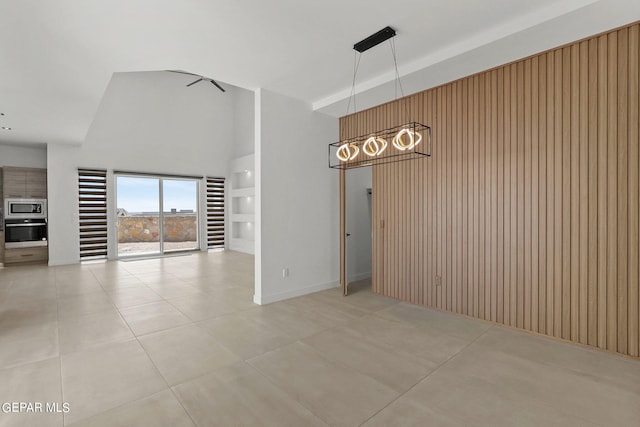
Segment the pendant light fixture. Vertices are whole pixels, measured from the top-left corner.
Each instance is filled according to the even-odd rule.
[[[409,113],[405,101],[402,107],[398,111],[398,125],[390,128],[348,138],[329,144],[329,167],[340,169],[347,169],[399,161],[416,159],[431,156],[432,140],[431,127],[414,121],[410,121]],[[401,96],[404,97],[397,64],[395,45],[393,38],[396,34],[395,30],[390,27],[385,28],[357,43],[352,47],[356,52],[354,56],[354,69],[351,92],[346,115],[349,115],[349,111],[352,101],[354,106],[354,114],[356,113],[355,94],[355,83],[362,53],[371,48],[389,39],[393,57],[396,77],[395,81],[397,98],[397,89],[400,88]]]

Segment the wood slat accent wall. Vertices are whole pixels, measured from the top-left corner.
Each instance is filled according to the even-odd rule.
[[[341,137],[356,136],[412,120],[434,126],[433,158],[373,166],[373,291],[405,301],[454,312],[631,355],[639,356],[639,160],[639,65],[640,27],[638,23],[342,118]]]

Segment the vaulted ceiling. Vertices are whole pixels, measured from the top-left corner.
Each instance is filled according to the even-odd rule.
[[[400,74],[407,94],[640,19],[640,3],[636,0],[401,0],[313,0],[182,0],[178,1],[132,0],[89,1],[83,0],[5,0],[0,3],[0,113],[0,126],[12,128],[0,132],[0,143],[82,143],[113,72],[165,70],[185,70],[248,89],[265,88],[308,102],[314,109],[337,116],[344,115],[351,86],[354,55],[352,44],[388,25],[397,30],[396,44]],[[372,106],[393,98],[394,66],[389,46],[381,45],[363,54],[357,78],[358,108]],[[176,84],[187,83],[190,77],[175,74]]]

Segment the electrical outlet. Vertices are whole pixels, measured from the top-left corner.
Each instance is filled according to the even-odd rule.
[[[286,266],[285,268],[283,268],[282,272],[283,278],[285,278],[289,276],[289,270]]]
[[[436,275],[435,278],[435,285],[438,286],[442,286],[442,277],[438,275]]]

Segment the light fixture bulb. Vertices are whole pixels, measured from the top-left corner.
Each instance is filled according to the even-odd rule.
[[[344,143],[339,147],[337,152],[335,153],[339,160],[344,161],[353,160],[359,153],[359,148],[355,145],[351,143]]]
[[[351,152],[350,148],[348,143],[346,143],[341,145],[338,149],[336,153],[336,155],[340,161],[345,161],[349,160]]]
[[[387,141],[385,139],[381,138],[377,138],[378,142],[382,143],[381,144],[381,146],[377,154],[378,156],[382,154],[386,149],[388,145]]]
[[[349,160],[353,160],[358,154],[360,150],[359,149],[356,145],[351,145],[351,149],[352,148],[354,149],[352,154],[349,159]]]
[[[412,131],[414,134],[415,143],[414,141],[414,147],[418,145],[422,140],[422,135],[420,132],[416,132]]]
[[[413,140],[413,136],[409,129],[403,128],[396,134],[392,140],[393,145],[399,150],[403,151],[412,147],[414,142]],[[406,138],[409,141],[405,141]]]
[[[1,129],[4,130],[13,130],[11,129],[13,128],[9,127],[2,126]]]
[[[374,137],[372,136],[367,139],[363,145],[363,150],[368,157],[378,156],[386,149],[388,144],[386,140],[382,138],[378,137]]]
[[[375,137],[372,136],[367,139],[363,145],[363,150],[366,155],[371,157],[376,155],[379,151],[379,147]]]
[[[409,150],[413,149],[416,146],[422,141],[422,134],[414,131],[408,128],[403,128],[395,136],[392,141],[393,145],[400,151]]]

